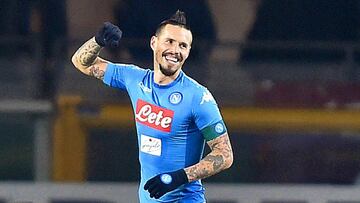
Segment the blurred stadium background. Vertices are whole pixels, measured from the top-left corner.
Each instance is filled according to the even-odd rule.
[[[93,36],[104,21],[110,21],[118,25],[125,33],[119,49],[102,51],[102,56],[115,62],[133,63],[144,66],[151,66],[151,51],[148,45],[150,36],[158,23],[179,8],[186,12],[195,37],[192,54],[185,66],[184,71],[209,88],[217,100],[229,129],[235,155],[234,165],[227,171],[203,181],[207,189],[208,203],[359,203],[360,161],[360,0],[184,0],[180,1],[144,0],[0,0],[0,138],[0,202],[73,203],[96,203],[137,202],[137,182],[139,178],[136,140],[133,117],[126,94],[107,87],[97,80],[83,75],[72,67],[70,57],[81,44]]]

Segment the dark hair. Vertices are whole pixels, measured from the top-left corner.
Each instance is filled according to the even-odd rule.
[[[179,26],[186,29],[190,31],[190,27],[186,24],[186,18],[185,13],[179,10],[177,10],[175,14],[168,19],[163,21],[159,24],[157,29],[156,30],[155,35],[157,36],[165,26],[169,24]]]

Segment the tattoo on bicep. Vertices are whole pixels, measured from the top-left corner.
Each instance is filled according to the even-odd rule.
[[[220,137],[219,138],[218,142],[210,143],[209,145],[212,151],[215,150],[219,150],[223,153],[221,153],[225,158],[229,158],[232,157],[233,154],[232,149],[228,135]]]
[[[102,70],[97,66],[91,66],[89,72],[90,70],[89,74],[90,72],[90,76],[94,76],[94,77],[102,80],[104,78],[105,72]]]
[[[233,153],[231,145],[229,139],[223,139],[221,143],[223,147],[223,155],[225,158],[229,158],[233,156]]]
[[[78,62],[82,65],[85,66],[89,66],[93,64],[98,56],[101,49],[101,45],[100,47],[95,41],[91,40],[89,40],[78,49],[76,53]]]

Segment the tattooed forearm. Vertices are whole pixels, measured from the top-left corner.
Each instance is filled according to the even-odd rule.
[[[224,164],[224,157],[221,155],[209,155],[205,157],[204,160],[210,162],[208,163],[212,163],[212,167],[214,171],[220,171],[220,170]]]
[[[101,49],[101,46],[97,44],[93,37],[89,40],[85,43],[78,49],[74,55],[74,56],[79,63],[83,66],[89,67],[89,66],[93,64],[98,56]]]
[[[224,162],[224,158],[220,155],[213,155],[209,154],[198,164],[193,166],[186,169],[185,170],[188,176],[188,178],[190,182],[195,180],[202,179],[206,178],[215,174],[223,170]]]
[[[87,75],[89,75],[102,80],[103,78],[109,62],[105,60],[98,56],[100,51],[101,51],[101,47],[98,45],[93,37],[82,45],[73,55],[71,60],[74,66],[83,73]]]
[[[213,140],[208,143],[212,151],[206,156],[198,163],[185,169],[187,175],[189,180],[189,182],[197,180],[206,178],[220,172],[221,171],[228,168],[232,165],[233,159],[233,154],[230,142],[227,134],[219,137]]]
[[[90,69],[90,76],[94,76],[96,78],[103,80],[105,72],[99,68],[100,67],[93,65],[95,66],[91,66]]]

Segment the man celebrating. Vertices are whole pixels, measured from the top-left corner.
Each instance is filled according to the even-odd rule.
[[[123,64],[115,64],[103,59],[98,56],[103,46],[113,48],[118,46],[122,33],[118,27],[110,23],[105,23],[95,36],[82,45],[71,58],[75,67],[85,74],[102,80],[107,85],[127,91],[132,103],[136,122],[141,170],[141,178],[139,190],[139,196],[140,202],[172,202],[201,203],[205,202],[204,191],[201,180],[230,167],[233,161],[233,154],[228,134],[216,102],[208,90],[185,74],[182,70],[183,65],[189,55],[192,41],[192,34],[186,23],[184,12],[177,11],[171,18],[160,23],[155,34],[151,39],[150,44],[153,54],[153,70],[139,68],[135,65]],[[210,146],[210,153],[203,157],[204,146],[205,142]]]

